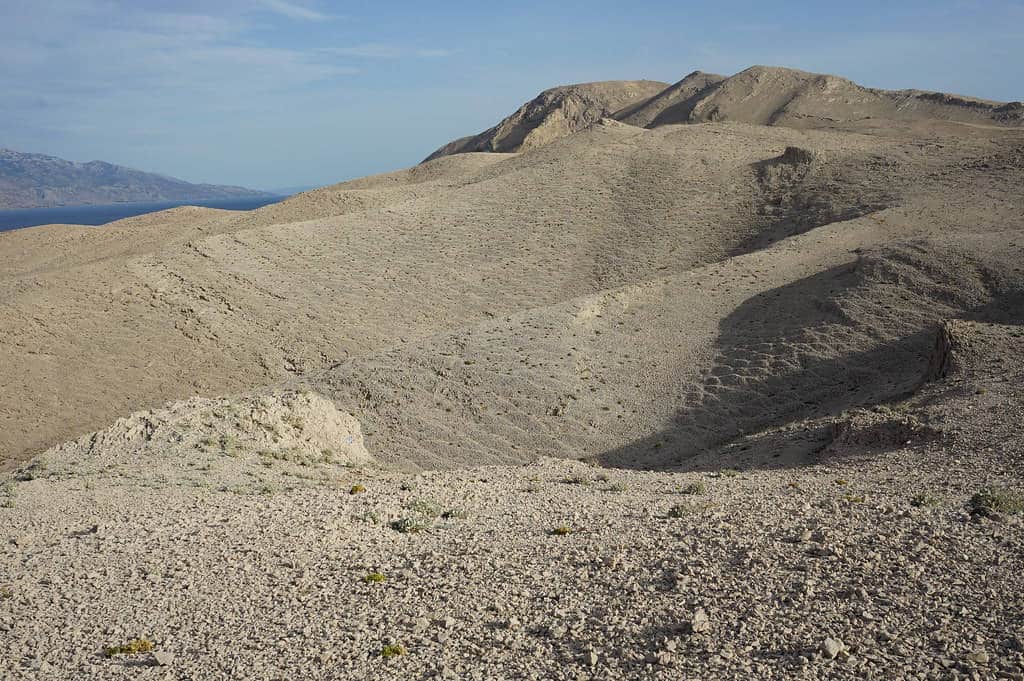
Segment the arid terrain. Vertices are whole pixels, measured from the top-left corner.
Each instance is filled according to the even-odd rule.
[[[695,72],[676,84],[615,80],[547,90],[487,131],[446,144],[416,167],[318,189],[248,213],[182,207],[94,228],[54,224],[0,235],[0,519],[0,679],[112,678],[195,679],[511,679],[1024,678],[1024,106],[928,92],[874,90],[837,77],[755,66],[731,77]]]

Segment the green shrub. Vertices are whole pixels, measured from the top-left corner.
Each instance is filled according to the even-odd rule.
[[[698,495],[702,494],[706,491],[706,487],[705,483],[701,481],[697,481],[688,484],[681,488],[680,493],[686,495]]]
[[[431,523],[422,517],[416,516],[407,516],[391,521],[390,526],[392,529],[401,533],[418,533],[430,528]]]
[[[926,492],[919,492],[912,497],[910,501],[911,506],[918,507],[933,507],[937,506],[942,502],[939,498]]]
[[[973,514],[988,515],[994,513],[1015,514],[1024,512],[1024,494],[1008,488],[996,488],[990,487],[979,491],[973,495],[969,502],[969,507]]]
[[[381,658],[388,659],[393,657],[405,655],[407,651],[405,647],[399,644],[390,644],[384,646],[381,651]]]
[[[377,572],[373,572],[366,575],[362,580],[366,583],[381,583],[386,581],[386,577],[381,573]]]
[[[571,534],[572,530],[567,526],[562,525],[552,529],[549,533],[554,536],[563,536]]]
[[[675,504],[668,509],[667,517],[672,518],[681,518],[689,516],[696,512],[696,509],[687,504]]]
[[[407,503],[406,508],[411,511],[427,518],[436,518],[441,515],[442,509],[438,503],[428,499],[418,499]]]
[[[130,655],[153,651],[155,645],[145,638],[138,638],[121,645],[108,647],[104,649],[104,655],[109,658],[118,655]]]

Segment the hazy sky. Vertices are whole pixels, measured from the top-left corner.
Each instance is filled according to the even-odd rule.
[[[1024,1],[984,1],[735,2],[549,1],[487,2],[331,2],[321,0],[0,0],[0,146],[83,161],[100,159],[197,181],[238,184],[259,188],[322,184],[414,164],[446,141],[484,129],[547,86],[588,80],[648,78],[671,82],[696,69],[730,74],[753,64],[779,65],[842,75],[873,87],[934,89],[1001,100],[1024,100]]]

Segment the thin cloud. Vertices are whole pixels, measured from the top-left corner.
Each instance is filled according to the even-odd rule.
[[[414,52],[415,56],[423,58],[441,58],[451,56],[455,54],[455,50],[443,49],[421,49]]]
[[[393,59],[406,57],[427,58],[442,58],[455,54],[452,50],[436,48],[429,49],[409,48],[391,44],[381,43],[369,43],[355,46],[323,48],[319,51],[326,53],[342,56],[373,59]]]
[[[747,33],[771,33],[780,32],[783,28],[782,24],[774,23],[741,23],[730,26],[731,30]]]
[[[307,7],[282,0],[260,0],[261,5],[267,9],[283,16],[293,19],[311,21],[323,21],[331,19],[332,17]]]

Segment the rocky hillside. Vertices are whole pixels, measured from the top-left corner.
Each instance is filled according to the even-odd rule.
[[[396,464],[432,467],[522,461],[541,453],[648,467],[729,443],[742,431],[777,425],[813,409],[828,411],[887,398],[907,389],[930,327],[942,318],[994,306],[1020,274],[1012,263],[1021,224],[1024,145],[1017,128],[928,125],[907,136],[738,124],[666,125],[647,130],[611,121],[517,155],[480,153],[453,155],[406,170],[316,190],[246,214],[185,209],[113,223],[101,230],[45,227],[0,236],[0,354],[4,390],[0,396],[0,449],[12,462],[166,400],[236,393],[287,380],[329,397],[363,424],[370,454]],[[909,286],[894,299],[890,280]],[[986,273],[964,263],[986,263]]]
[[[193,184],[182,180],[99,161],[77,163],[50,156],[0,149],[0,209],[44,207],[125,202],[190,201],[262,195],[261,192],[240,187],[204,184]]]
[[[615,119],[630,125],[647,128],[665,124],[688,122],[688,117],[695,101],[709,92],[720,83],[725,80],[724,76],[697,71],[688,75],[678,82],[666,88],[653,97],[623,109],[613,114]]]
[[[668,84],[655,81],[640,80],[636,81],[608,81],[561,86],[544,91],[494,127],[477,135],[456,140],[435,151],[425,160],[430,160],[447,155],[470,152],[513,152],[537,147],[583,128],[629,105],[645,101],[663,90]]]
[[[636,127],[651,128],[669,124],[725,121],[804,128],[864,129],[885,121],[921,121],[932,120],[1017,126],[1024,124],[1024,106],[1021,102],[1001,103],[963,96],[917,90],[890,91],[863,87],[845,78],[777,67],[755,66],[729,77],[695,71],[676,83],[644,96],[643,92],[661,83],[650,81],[624,81],[564,86],[543,92],[493,128],[478,135],[454,141],[436,151],[426,160],[467,151],[520,151],[543,144],[576,131],[604,115]]]

